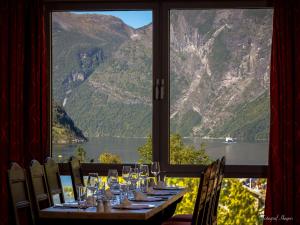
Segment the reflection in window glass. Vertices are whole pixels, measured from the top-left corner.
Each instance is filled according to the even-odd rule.
[[[75,12],[52,12],[52,139],[53,157],[61,162],[66,162],[71,155],[76,155],[81,161],[107,163],[133,163],[139,159],[138,148],[146,143],[152,132],[152,11],[115,11]]]
[[[223,180],[223,184],[219,201],[218,216],[218,224],[222,225],[241,224],[263,224],[264,209],[266,189],[266,179],[248,178],[234,179],[236,178],[228,178]],[[190,190],[184,197],[182,201],[177,206],[175,214],[192,214],[193,212],[199,184],[199,178],[185,178],[167,177],[166,180],[167,184],[172,185],[186,186]]]
[[[207,10],[170,10],[170,129],[171,133],[170,140],[170,163],[175,164],[197,164],[206,162],[206,158],[215,159],[226,156],[227,164],[244,165],[268,165],[269,120],[270,82],[269,72],[272,31],[272,9],[229,9],[219,10],[211,9]],[[195,156],[192,162],[186,161],[175,162],[177,152],[172,146],[176,135],[181,144],[182,152]]]

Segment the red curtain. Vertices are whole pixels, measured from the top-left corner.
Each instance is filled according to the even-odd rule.
[[[300,224],[300,7],[299,0],[275,0],[272,51],[271,62],[271,114],[270,137],[269,166],[269,170],[267,192],[264,224]]]
[[[48,154],[49,130],[48,132],[49,100],[49,87],[46,68],[46,39],[44,23],[45,15],[42,3],[38,0],[1,0],[0,5],[0,111],[0,171],[1,175],[0,180],[0,190],[1,194],[0,207],[0,224],[5,225],[9,224],[8,194],[7,185],[7,171],[11,161],[15,161],[26,167],[33,158],[43,161]]]

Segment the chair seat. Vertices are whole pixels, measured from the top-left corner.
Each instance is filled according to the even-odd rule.
[[[179,214],[177,215],[176,215],[170,218],[168,221],[181,221],[186,222],[184,221],[188,222],[191,222],[192,220],[192,214]]]
[[[161,225],[191,225],[191,222],[185,221],[173,221],[169,220],[165,222]]]

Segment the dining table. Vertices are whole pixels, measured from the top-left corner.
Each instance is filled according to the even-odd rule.
[[[175,191],[172,191],[171,194],[157,197],[162,197],[160,201],[146,202],[141,201],[132,203],[136,205],[143,204],[147,204],[151,205],[151,208],[145,209],[120,209],[113,207],[107,211],[102,211],[97,210],[97,207],[89,207],[85,209],[78,208],[56,207],[54,206],[40,210],[39,213],[39,224],[48,225],[92,225],[96,224],[101,225],[113,225],[117,224],[122,225],[158,225],[169,218],[174,214],[177,205],[182,199],[188,190],[186,188]]]

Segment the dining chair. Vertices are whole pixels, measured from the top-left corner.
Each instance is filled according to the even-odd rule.
[[[26,177],[26,172],[18,163],[14,162],[11,165],[10,169],[8,171],[8,178],[9,192],[11,200],[14,213],[14,217],[16,225],[30,225],[35,224],[31,201],[29,192],[27,176]]]
[[[72,185],[74,194],[75,201],[76,200],[78,199],[77,187],[80,186],[84,186],[84,183],[82,170],[80,162],[76,157],[72,156],[69,161],[69,167],[71,174]]]
[[[44,165],[45,172],[48,188],[50,196],[51,205],[54,205],[54,198],[57,194],[59,197],[60,203],[64,203],[65,201],[64,197],[62,184],[61,182],[59,168],[57,163],[50,157],[48,157]]]
[[[203,172],[201,173],[200,182],[199,186],[196,200],[194,210],[192,215],[176,215],[168,220],[168,221],[164,222],[163,225],[204,225],[206,221],[207,217],[207,207],[206,205],[208,201],[207,202],[208,193],[210,186],[210,179],[212,171],[216,166],[215,167],[216,161],[211,164],[207,166]]]
[[[206,225],[210,225],[212,221],[212,211],[214,203],[214,201],[216,193],[217,184],[218,180],[218,176],[220,164],[220,160],[213,161],[211,171],[208,183],[208,188],[206,200],[205,205],[204,214],[206,215],[202,224]]]
[[[38,214],[41,209],[47,208],[51,206],[51,203],[48,190],[45,174],[44,167],[36,160],[32,160],[31,163],[30,168],[30,172],[31,182],[33,190],[33,195],[35,202],[36,209]]]
[[[222,185],[223,177],[224,179],[225,165],[225,160],[226,162],[225,156],[223,156],[220,161],[219,166],[218,177],[216,186],[215,191],[215,195],[213,201],[211,213],[211,225],[216,225],[217,223],[217,218],[218,206],[220,195]]]

